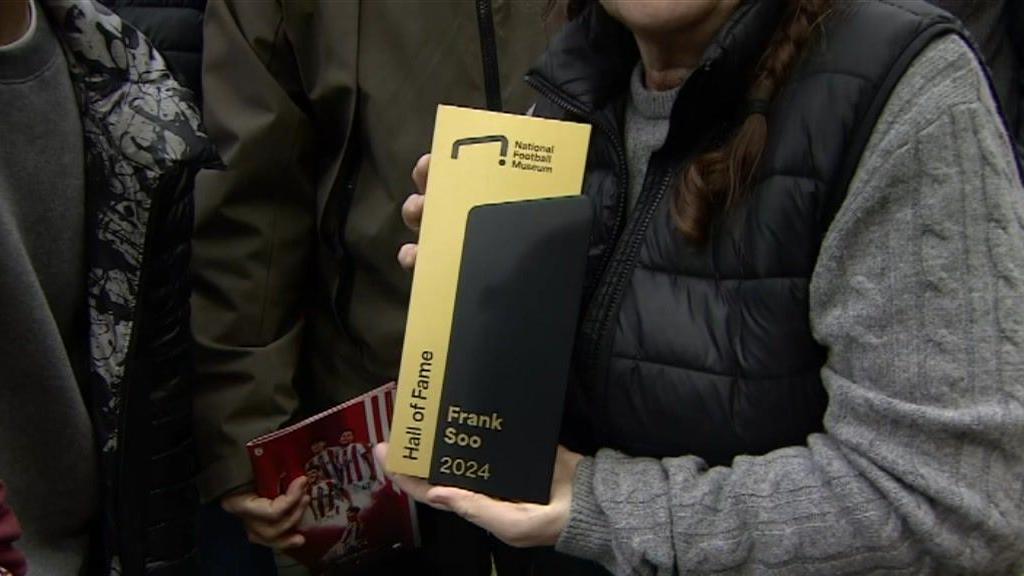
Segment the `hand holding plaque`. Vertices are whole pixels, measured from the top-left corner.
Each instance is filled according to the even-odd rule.
[[[401,211],[403,222],[413,232],[419,232],[425,201],[425,195],[431,154],[424,154],[417,162],[412,172],[412,179],[416,187],[417,192],[409,196],[403,204]],[[402,268],[410,271],[414,268],[419,245],[412,243],[406,243],[399,249],[398,260]]]
[[[402,490],[416,499],[438,509],[453,512],[488,531],[507,544],[518,547],[551,546],[555,544],[568,523],[573,495],[573,483],[577,466],[583,457],[559,446],[552,480],[550,501],[547,505],[503,501],[481,494],[458,488],[431,485],[423,479],[395,474],[394,480]],[[388,448],[386,442],[375,447],[375,456],[381,463],[386,460]]]

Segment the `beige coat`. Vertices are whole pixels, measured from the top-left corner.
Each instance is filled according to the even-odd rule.
[[[205,26],[204,85],[206,123],[228,170],[202,172],[196,188],[197,222],[194,246],[193,320],[199,376],[195,404],[201,492],[207,501],[252,480],[244,443],[300,415],[313,412],[396,378],[411,277],[396,264],[398,247],[412,238],[400,220],[400,205],[414,189],[409,175],[416,158],[429,149],[436,104],[486,105],[482,37],[477,8],[491,5],[503,108],[525,112],[532,97],[520,77],[545,46],[544,0],[318,1],[220,0],[209,3]]]

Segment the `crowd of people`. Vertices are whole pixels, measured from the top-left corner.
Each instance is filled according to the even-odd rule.
[[[717,573],[826,574],[1024,574],[1024,3],[1010,0],[0,0],[0,576],[308,575],[289,555],[303,517],[345,519],[337,554],[361,546],[360,505],[349,492],[377,481],[387,444],[371,449],[343,434],[314,445],[305,476],[274,500],[256,495],[245,443],[396,379],[423,209],[435,108],[442,102],[592,125],[583,190],[595,209],[584,288],[550,505],[512,503],[399,475],[393,481],[418,501],[422,546],[381,555],[343,574],[546,575]]]

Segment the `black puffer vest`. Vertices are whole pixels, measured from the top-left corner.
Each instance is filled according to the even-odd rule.
[[[728,464],[735,455],[764,453],[783,446],[803,444],[808,434],[820,430],[827,399],[819,374],[828,352],[814,340],[809,321],[809,284],[824,233],[841,203],[873,127],[892,89],[917,54],[937,36],[964,32],[951,16],[923,2],[890,0],[838,1],[821,34],[770,106],[767,145],[752,189],[743,204],[717,218],[705,245],[692,245],[674,228],[670,208],[680,169],[694,155],[720,144],[744,117],[745,97],[753,70],[785,12],[784,0],[749,0],[738,9],[679,93],[666,145],[652,157],[636,209],[626,214],[627,169],[621,127],[623,100],[638,53],[631,35],[596,4],[567,27],[526,80],[542,95],[536,115],[585,121],[594,125],[584,187],[596,210],[575,372],[578,380],[569,400],[565,440],[582,451],[605,445],[639,456],[698,455],[713,464]]]

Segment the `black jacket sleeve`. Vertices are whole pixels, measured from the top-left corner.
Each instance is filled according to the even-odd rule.
[[[141,567],[146,576],[194,575],[198,573],[195,525],[199,502],[195,481],[197,471],[192,425],[192,392],[194,377],[190,323],[190,298],[189,271],[194,210],[192,193],[196,167],[184,163],[174,174],[169,174],[159,192],[150,226],[147,258],[144,271],[146,291],[144,296],[137,364],[141,371],[134,396],[129,391],[129,416],[125,462],[128,481],[123,484],[121,528],[124,560]]]

